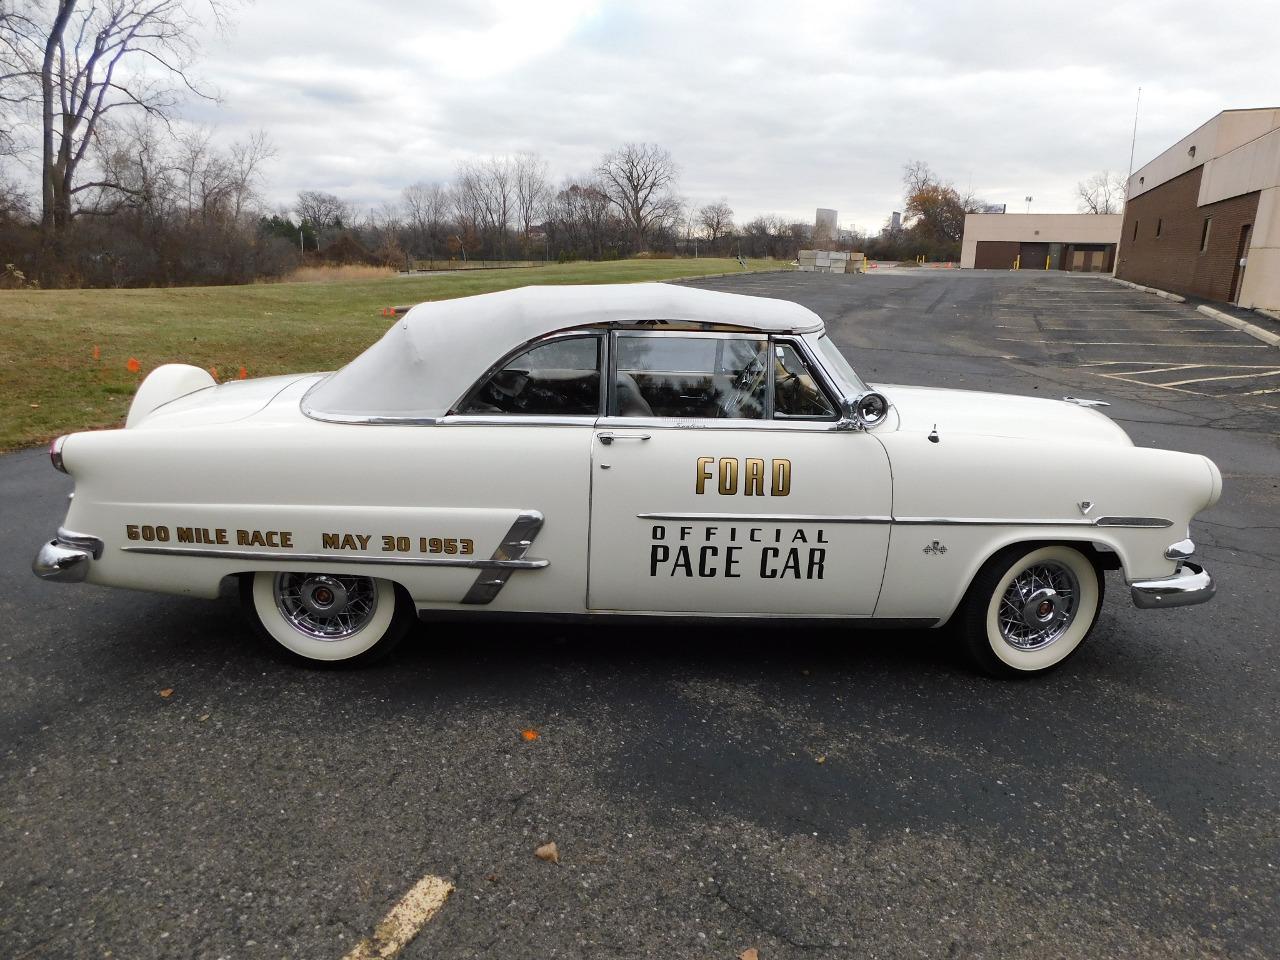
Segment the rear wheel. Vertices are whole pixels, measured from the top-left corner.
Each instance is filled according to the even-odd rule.
[[[253,574],[242,581],[242,601],[259,630],[293,656],[314,664],[362,665],[389,654],[407,632],[412,620],[412,604],[398,594],[396,585],[390,580],[358,576],[309,572],[262,572]]]
[[[1097,621],[1104,594],[1104,577],[1091,558],[1075,547],[1057,544],[1037,547],[1017,545],[998,552],[978,573],[964,602],[959,621],[963,639],[970,656],[979,667],[996,676],[1030,676],[1058,667],[1081,646]]]

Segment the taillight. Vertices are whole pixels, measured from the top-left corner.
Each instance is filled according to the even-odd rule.
[[[62,451],[63,446],[67,438],[65,435],[57,438],[52,441],[49,448],[49,454],[53,467],[60,472],[67,473],[63,460]]]

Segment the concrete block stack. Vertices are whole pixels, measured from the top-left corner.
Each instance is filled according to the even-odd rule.
[[[849,272],[855,272],[858,263],[861,259],[861,254],[853,254],[843,251],[800,250],[798,257],[798,269],[803,272],[844,273]]]

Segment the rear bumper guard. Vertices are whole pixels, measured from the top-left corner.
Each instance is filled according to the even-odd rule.
[[[42,545],[32,563],[33,573],[41,579],[58,582],[83,582],[87,577],[90,563],[100,558],[103,550],[103,543],[99,538],[59,528],[56,537]]]

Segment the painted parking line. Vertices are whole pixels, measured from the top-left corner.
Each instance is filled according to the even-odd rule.
[[[1280,388],[1218,392],[1210,392],[1207,386],[1222,381],[1254,381],[1265,377],[1280,376],[1280,365],[1246,365],[1211,363],[1169,365],[1138,361],[1097,361],[1079,366],[1090,375],[1167,391],[1199,396],[1254,396],[1280,392]],[[1171,381],[1147,379],[1157,375],[1170,373],[1181,374],[1184,378]],[[1192,377],[1186,376],[1193,370],[1201,371],[1204,375]],[[1089,367],[1108,367],[1108,370],[1084,369]],[[1188,389],[1193,386],[1203,386],[1203,389]]]
[[[1008,342],[1031,343],[1078,346],[1130,346],[1192,348],[1199,347],[1219,349],[1269,349],[1269,345],[1260,343],[1254,344],[1192,343],[1171,343],[1120,341],[1068,341],[1049,339],[995,338],[1000,342]]]
[[[1118,327],[1057,327],[1037,326],[1033,329],[1011,324],[994,324],[995,327],[1005,329],[1024,329],[1028,332],[1061,332],[1072,333],[1095,332],[1129,332],[1145,334],[1157,333],[1229,334],[1235,332],[1228,328],[1220,326],[1213,328],[1189,328],[1181,327],[1137,328],[1133,325]]]
[[[1254,379],[1280,375],[1280,367],[1267,372],[1259,373],[1249,373],[1191,379],[1164,383],[1163,386],[1180,386],[1188,384],[1213,382],[1225,380],[1246,379]]]
[[[360,941],[344,956],[342,960],[389,960],[397,955],[420,931],[425,924],[437,913],[454,889],[453,885],[440,877],[428,875],[419,880],[391,909],[375,928],[372,935]]]

